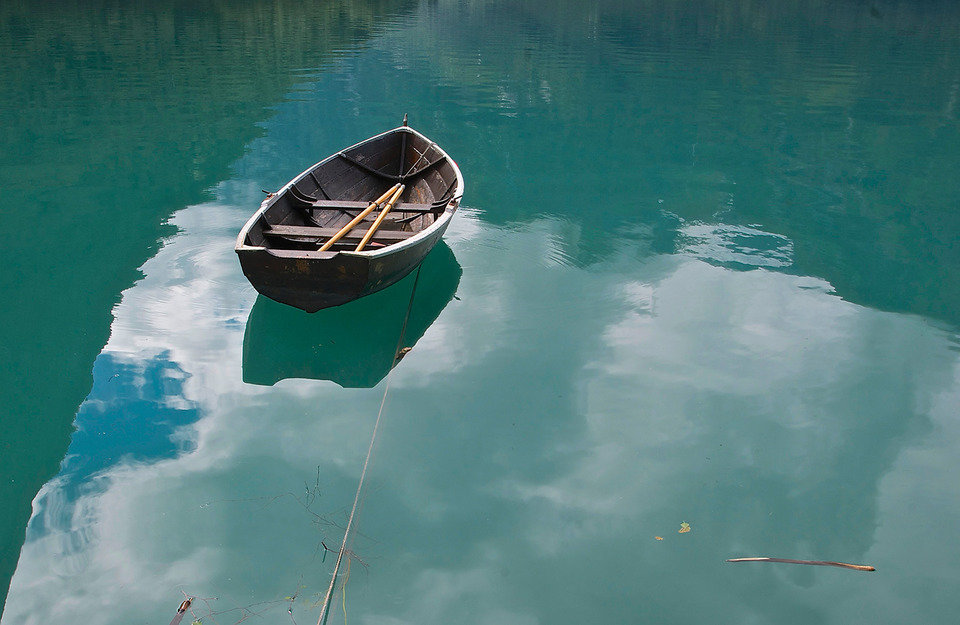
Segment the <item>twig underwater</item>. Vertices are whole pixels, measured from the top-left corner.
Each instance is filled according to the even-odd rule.
[[[872,566],[845,563],[833,561],[818,561],[789,559],[766,557],[747,557],[743,558],[726,559],[726,562],[734,563],[751,562],[766,562],[795,564],[838,567],[853,570],[867,572],[872,572],[877,570]]]
[[[176,615],[170,625],[180,625],[184,615],[189,611],[191,615],[193,625],[203,624],[207,622],[218,623],[216,617],[234,613],[240,617],[230,625],[238,625],[252,618],[261,618],[272,609],[281,605],[286,605],[286,611],[292,623],[296,625],[296,621],[293,614],[293,607],[304,588],[301,577],[296,592],[282,599],[270,600],[257,602],[244,606],[240,606],[216,611],[211,604],[212,601],[217,601],[219,597],[205,597],[189,596],[181,589],[185,599],[181,604]],[[194,603],[202,602],[206,608],[198,613]]]

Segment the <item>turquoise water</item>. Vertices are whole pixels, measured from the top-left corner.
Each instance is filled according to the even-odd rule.
[[[7,303],[0,328],[5,405],[0,414],[0,587],[10,580],[1,623],[167,623],[186,594],[197,598],[185,622],[316,623],[335,559],[322,545],[339,548],[381,400],[390,382],[349,560],[334,598],[329,623],[928,623],[954,620],[957,565],[960,373],[960,122],[960,9],[948,2],[558,2],[434,2],[126,4],[4,3],[0,8],[0,198],[10,233],[0,250]],[[420,273],[406,337],[411,350],[387,377],[414,276],[373,297],[309,316],[259,298],[243,277],[232,248],[237,231],[263,197],[322,156],[398,124],[403,114],[456,158],[467,180],[463,207]],[[782,564],[727,564],[725,558],[765,556],[870,564],[876,573]]]

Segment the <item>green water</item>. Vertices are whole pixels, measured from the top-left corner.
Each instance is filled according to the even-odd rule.
[[[199,598],[185,622],[316,623],[335,559],[320,546],[339,547],[385,387],[390,383],[349,561],[335,595],[329,623],[941,623],[955,620],[958,584],[960,358],[960,9],[949,2],[432,2],[2,3],[0,10],[0,203],[9,230],[2,246],[0,349],[4,406],[0,411],[0,588],[8,587],[2,624],[168,623],[185,594]],[[414,276],[379,294],[311,317],[259,298],[243,277],[232,248],[236,233],[263,196],[321,157],[397,124],[403,114],[456,158],[467,180],[463,207],[420,272],[405,343],[413,348],[387,377]],[[741,555],[869,563],[876,573],[780,564],[726,564]]]

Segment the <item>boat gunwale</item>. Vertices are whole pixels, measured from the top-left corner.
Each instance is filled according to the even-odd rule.
[[[450,163],[456,175],[457,190],[445,206],[443,211],[434,222],[408,239],[381,248],[357,252],[346,250],[333,252],[330,256],[322,259],[333,258],[340,254],[364,258],[375,258],[388,256],[394,253],[417,245],[439,228],[445,227],[457,209],[462,198],[464,182],[459,166],[439,144],[409,126],[399,126],[365,139],[332,154],[304,170],[293,178],[274,194],[264,199],[259,208],[247,221],[238,234],[234,251],[263,251],[272,255],[273,248],[263,246],[247,245],[244,240],[261,215],[282,195],[312,171],[352,149],[371,141],[399,131],[415,134],[434,146]]]

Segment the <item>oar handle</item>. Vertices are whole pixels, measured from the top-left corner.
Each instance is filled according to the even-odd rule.
[[[403,187],[398,182],[381,196],[375,200],[365,209],[328,240],[324,245],[319,248],[319,251],[326,251],[331,247],[340,239],[348,233],[371,212],[393,194],[394,194],[398,187]]]
[[[370,227],[354,251],[361,251],[372,238],[374,234],[388,213],[397,201],[405,189],[405,185],[401,185],[386,204],[376,219]]]

